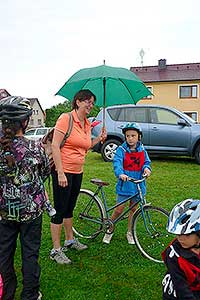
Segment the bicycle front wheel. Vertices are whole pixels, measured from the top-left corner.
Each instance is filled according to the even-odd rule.
[[[167,222],[169,213],[165,209],[149,205],[145,205],[142,209],[138,209],[133,216],[132,225],[132,231],[135,242],[137,247],[143,256],[153,261],[158,263],[162,263],[161,253],[169,244],[173,237],[167,232],[166,227]]]
[[[76,206],[73,213],[73,230],[75,234],[81,237],[87,238],[89,239],[94,238],[102,231],[103,225],[104,212],[102,203],[99,197],[95,196],[93,192],[89,190],[81,189],[78,196]]]

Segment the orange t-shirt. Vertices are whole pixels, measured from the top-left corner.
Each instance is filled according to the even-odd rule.
[[[91,139],[91,126],[89,121],[85,118],[85,125],[83,129],[74,109],[72,112],[73,121],[73,125],[72,130],[70,135],[67,139],[64,145],[61,149],[61,156],[62,164],[64,172],[68,173],[72,173],[79,174],[83,172],[83,165],[85,161],[85,157],[88,151],[92,144]],[[69,116],[67,113],[63,113],[58,119],[55,126],[56,130],[57,130],[65,134],[67,130],[69,122]]]

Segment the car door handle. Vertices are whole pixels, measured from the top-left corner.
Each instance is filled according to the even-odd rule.
[[[154,126],[153,125],[152,130],[157,131],[159,130],[158,127]]]

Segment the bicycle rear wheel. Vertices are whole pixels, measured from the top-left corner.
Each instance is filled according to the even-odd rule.
[[[168,245],[172,239],[172,236],[167,232],[166,227],[167,222],[169,213],[165,209],[149,205],[145,205],[142,209],[138,209],[133,216],[132,225],[132,231],[135,242],[137,247],[143,256],[153,261],[158,263],[162,263],[161,253]]]
[[[89,190],[81,189],[78,196],[76,206],[73,213],[73,230],[75,234],[81,237],[87,238],[89,239],[94,238],[102,231],[104,214],[103,206],[101,201],[96,195],[95,197],[93,192]]]

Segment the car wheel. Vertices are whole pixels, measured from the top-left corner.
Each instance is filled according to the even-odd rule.
[[[196,147],[195,152],[195,156],[194,154],[196,162],[199,164],[200,164],[200,144]]]
[[[118,140],[114,140],[114,139],[112,140],[108,140],[104,143],[103,144],[101,148],[101,152],[102,158],[105,160],[103,161],[109,162],[113,161],[114,155],[116,151],[117,147],[122,143]]]

